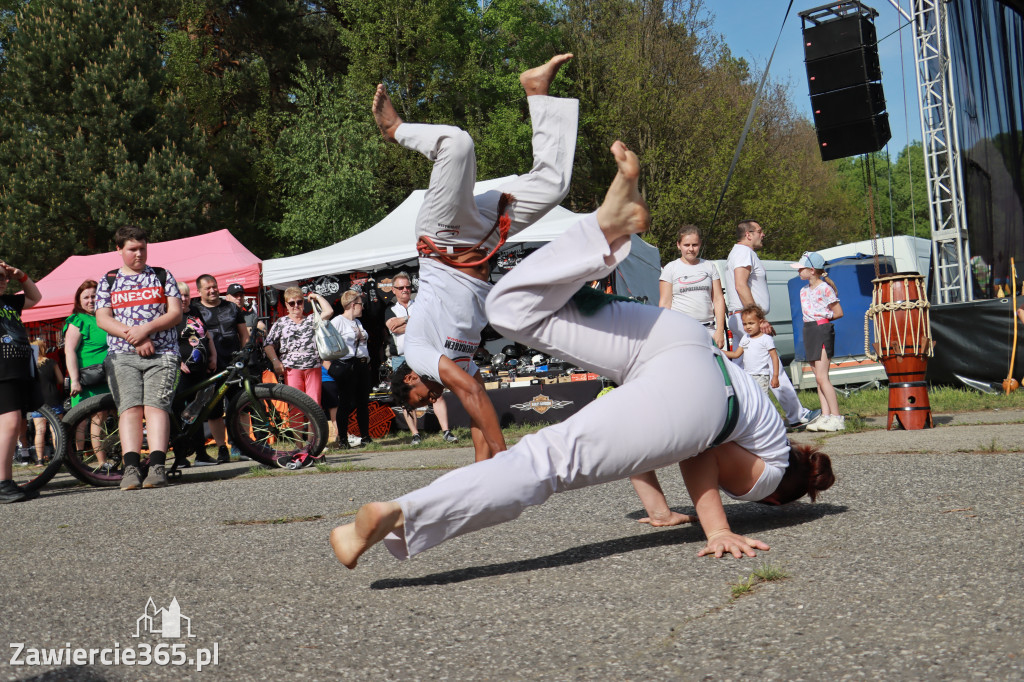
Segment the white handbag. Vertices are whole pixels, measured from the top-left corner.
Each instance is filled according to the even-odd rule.
[[[310,298],[314,317],[314,336],[317,349],[322,361],[333,361],[348,355],[348,348],[341,334],[331,323],[322,319],[318,301],[314,298]]]

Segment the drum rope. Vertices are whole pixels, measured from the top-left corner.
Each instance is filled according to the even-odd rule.
[[[876,286],[872,296],[872,303],[865,315],[864,327],[865,355],[874,362],[880,357],[870,350],[868,340],[868,328],[869,320],[875,320],[874,339],[883,357],[888,354],[887,349],[891,347],[889,343],[895,330],[896,340],[895,348],[902,349],[894,355],[922,355],[933,356],[933,344],[929,343],[930,317],[930,303],[926,300],[897,301],[885,302],[880,301],[880,289]],[[923,315],[917,316],[906,315],[906,321],[910,321],[911,316],[918,324],[908,324],[906,329],[896,326],[896,314],[886,315],[884,325],[879,324],[883,313],[907,312],[914,310],[923,310]],[[907,347],[908,335],[912,345],[913,353],[904,352]]]

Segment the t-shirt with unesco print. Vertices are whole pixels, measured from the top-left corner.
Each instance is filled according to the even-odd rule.
[[[127,275],[118,270],[112,284],[108,284],[106,276],[101,278],[96,293],[96,308],[111,307],[115,320],[129,326],[138,326],[154,320],[167,311],[167,299],[180,297],[180,290],[172,274],[168,271],[162,288],[158,275],[148,264],[142,273]],[[172,327],[149,335],[156,354],[179,355],[176,329]],[[124,354],[136,354],[135,347],[122,338],[109,335],[107,341],[109,352]]]

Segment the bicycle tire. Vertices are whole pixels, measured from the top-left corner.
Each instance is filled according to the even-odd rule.
[[[266,422],[256,414],[250,395],[243,391],[231,401],[227,418],[227,426],[233,442],[241,452],[253,460],[268,466],[279,466],[278,459],[283,456],[306,453],[311,457],[318,457],[326,445],[328,428],[326,415],[318,404],[306,394],[292,387],[280,384],[258,384],[252,388],[256,398],[267,417]],[[287,405],[287,413],[281,406]]]
[[[107,393],[87,398],[71,409],[63,418],[66,435],[66,450],[63,462],[69,473],[82,482],[98,487],[119,485],[123,470],[123,464],[116,405],[111,394]],[[102,413],[106,413],[100,423],[99,441],[107,460],[112,463],[109,470],[101,469],[95,450],[90,426],[93,416]],[[84,429],[84,437],[80,440],[76,434],[81,424]]]
[[[51,436],[54,453],[52,457],[45,467],[32,473],[33,475],[26,479],[17,479],[20,486],[25,492],[33,492],[40,489],[48,483],[64,464],[66,453],[66,444],[65,431],[60,417],[48,406],[44,405],[37,410],[46,421]]]

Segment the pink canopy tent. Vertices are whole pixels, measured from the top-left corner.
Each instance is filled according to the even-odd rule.
[[[231,283],[241,283],[248,293],[259,289],[261,277],[261,261],[225,229],[211,233],[170,241],[149,243],[147,262],[152,265],[161,266],[170,271],[178,282],[188,282],[193,296],[197,295],[194,279],[203,274],[210,274],[216,277],[222,291]],[[22,313],[22,321],[28,323],[64,318],[72,313],[74,292],[85,279],[99,280],[110,270],[120,267],[122,262],[116,251],[86,256],[72,256],[37,283],[42,295],[40,303]]]

